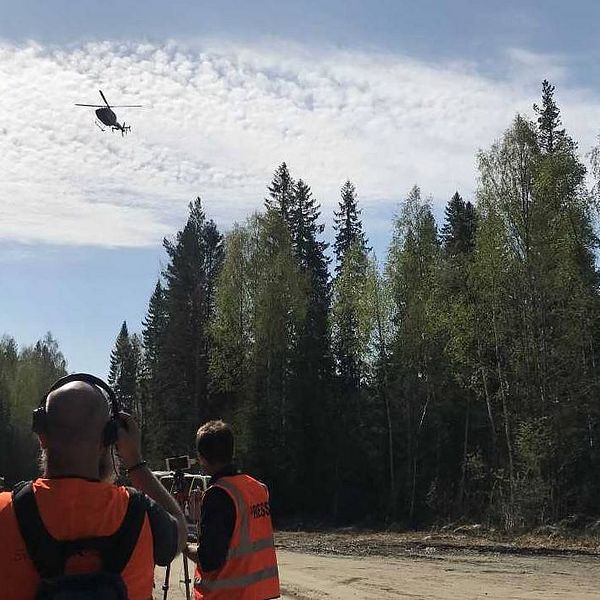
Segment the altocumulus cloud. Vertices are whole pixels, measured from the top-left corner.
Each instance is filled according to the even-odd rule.
[[[277,164],[286,159],[294,174],[307,180],[327,213],[334,208],[342,182],[349,177],[357,184],[367,219],[377,228],[378,214],[398,201],[415,182],[442,204],[457,187],[468,195],[476,185],[475,153],[499,136],[517,111],[528,112],[539,91],[539,81],[548,71],[560,78],[566,76],[559,57],[536,56],[516,48],[505,52],[510,66],[502,80],[481,74],[475,64],[431,65],[405,56],[330,50],[311,50],[282,43],[245,48],[218,42],[201,47],[176,41],[163,44],[105,42],[66,47],[0,44],[0,240],[110,246],[142,246],[155,244],[181,220],[187,201],[201,194],[209,212],[224,227],[261,206],[265,186]],[[591,92],[564,86],[558,90],[565,122],[586,151],[593,142],[600,119],[600,102]],[[95,129],[92,110],[72,107],[75,102],[98,103],[100,87],[114,104],[144,104],[144,110],[120,109],[118,117],[134,126],[127,138]],[[540,73],[531,74],[532,63]]]

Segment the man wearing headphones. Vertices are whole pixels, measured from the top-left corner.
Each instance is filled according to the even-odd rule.
[[[167,565],[185,545],[187,537],[186,520],[178,505],[147,467],[141,456],[141,434],[132,417],[120,411],[113,392],[102,380],[86,374],[76,374],[65,377],[55,383],[34,414],[33,428],[39,438],[42,451],[42,476],[10,493],[0,493],[0,595],[3,600],[32,600],[38,597],[59,597],[63,589],[98,590],[104,585],[117,593],[100,597],[148,600],[152,598],[154,564]],[[114,486],[113,446],[117,451],[136,489]]]

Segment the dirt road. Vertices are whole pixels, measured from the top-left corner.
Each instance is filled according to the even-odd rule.
[[[489,599],[534,600],[562,599],[575,600],[597,599],[600,595],[600,565],[598,559],[591,558],[553,557],[483,556],[457,555],[409,557],[396,559],[380,558],[331,557],[281,552],[279,557],[281,566],[282,586],[285,598],[301,600],[395,599],[402,598],[433,600],[459,599],[464,600]]]
[[[378,600],[394,599],[453,600],[507,599],[514,600],[595,600],[600,597],[600,559],[595,557],[551,556],[519,556],[503,554],[441,553],[432,548],[431,551],[395,558],[370,556],[366,557],[331,556],[278,550],[283,596],[284,600],[349,600],[353,599]],[[181,568],[179,560],[175,569],[174,585],[168,597],[172,600],[186,600],[181,586],[177,581]]]

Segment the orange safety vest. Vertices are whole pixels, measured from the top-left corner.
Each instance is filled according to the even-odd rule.
[[[76,478],[59,479],[37,479],[33,484],[35,499],[45,526],[54,538],[61,541],[111,535],[119,528],[127,511],[129,496],[127,489],[107,483],[93,482]],[[0,493],[0,599],[5,600],[34,600],[40,581],[39,576],[27,553],[26,546],[19,529],[10,493]],[[122,575],[130,600],[150,600],[152,596],[154,574],[153,539],[149,519],[147,514],[136,547]],[[98,570],[100,566],[97,554],[84,552],[70,558],[66,567],[67,574],[85,573]]]
[[[196,600],[269,600],[280,596],[279,580],[267,486],[247,475],[235,475],[219,478],[214,485],[226,491],[234,503],[236,510],[236,520],[225,563],[220,569],[204,573],[198,564],[195,575],[194,592]]]

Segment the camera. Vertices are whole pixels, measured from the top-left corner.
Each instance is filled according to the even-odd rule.
[[[167,471],[184,471],[189,470],[192,464],[192,461],[189,456],[185,455],[186,456],[170,457],[165,459]]]

